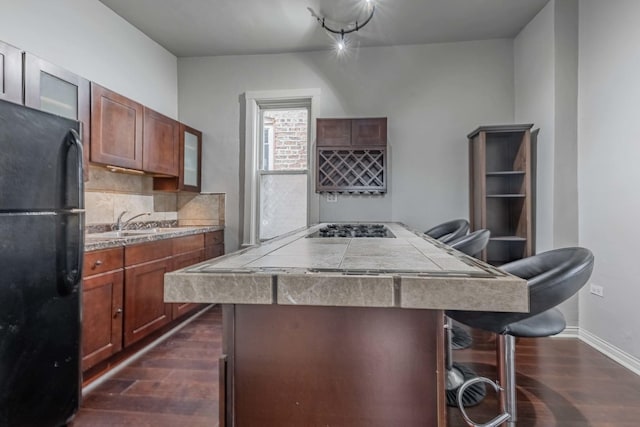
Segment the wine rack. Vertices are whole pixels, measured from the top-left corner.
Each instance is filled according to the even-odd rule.
[[[381,148],[373,149],[352,149],[346,150],[334,149],[318,149],[318,172],[317,191],[322,192],[375,193],[386,193],[386,149]]]

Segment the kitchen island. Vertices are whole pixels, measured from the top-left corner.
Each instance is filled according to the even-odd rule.
[[[334,225],[316,225],[220,258],[167,274],[165,278],[165,302],[217,302],[223,305],[223,357],[220,364],[220,402],[221,426],[306,426],[325,425],[364,426],[445,426],[443,309],[528,312],[527,282],[462,254],[422,234],[396,223],[374,225],[384,230],[384,237],[360,237],[355,223],[348,234],[327,233]]]

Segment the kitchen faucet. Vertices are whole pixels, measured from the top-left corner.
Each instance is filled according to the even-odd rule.
[[[120,213],[117,219],[116,226],[116,230],[119,231],[125,230],[128,225],[133,219],[146,215],[151,215],[151,213],[150,212],[146,212],[135,215],[127,220],[123,222],[122,220],[123,216],[129,211],[124,210],[124,211]]]

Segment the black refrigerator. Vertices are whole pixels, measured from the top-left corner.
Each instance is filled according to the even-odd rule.
[[[78,409],[81,393],[80,337],[81,333],[81,280],[84,249],[84,206],[82,168],[82,146],[78,136],[80,130],[78,122],[8,102],[0,101],[0,426],[35,427],[61,426],[66,424]]]

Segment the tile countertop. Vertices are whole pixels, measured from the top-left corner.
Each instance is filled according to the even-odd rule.
[[[443,309],[526,312],[528,308],[527,282],[463,254],[399,223],[385,223],[395,238],[307,238],[326,224],[320,224],[290,233],[262,244],[176,271],[165,275],[165,301],[243,304],[263,304]]]
[[[192,226],[185,227],[161,228],[154,232],[150,230],[145,234],[145,230],[130,230],[128,235],[117,237],[114,232],[96,233],[85,234],[85,243],[84,248],[85,252],[135,244],[197,234],[214,231],[223,230],[224,226]]]

